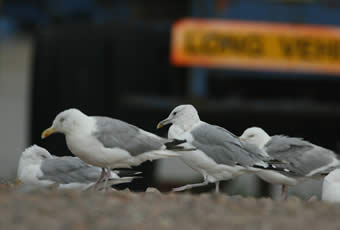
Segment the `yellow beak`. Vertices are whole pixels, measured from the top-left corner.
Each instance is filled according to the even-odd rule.
[[[170,123],[169,120],[171,119],[169,117],[159,122],[157,126],[157,129],[159,129]]]
[[[56,130],[55,129],[51,127],[52,128],[49,128],[43,131],[41,137],[43,139],[47,137],[56,132]]]
[[[157,128],[158,129],[162,128],[163,126],[163,124],[162,123],[158,123]]]
[[[15,185],[19,185],[23,183],[19,178],[16,178],[13,183]]]

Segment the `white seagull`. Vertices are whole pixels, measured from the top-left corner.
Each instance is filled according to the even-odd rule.
[[[266,167],[266,163],[262,161],[262,157],[258,154],[251,152],[245,150],[240,141],[236,136],[227,130],[221,127],[209,124],[200,120],[197,110],[191,105],[180,105],[175,108],[166,119],[158,123],[157,128],[160,128],[168,124],[172,124],[169,129],[168,134],[168,138],[172,138],[180,140],[184,140],[188,143],[181,144],[188,148],[193,147],[197,150],[184,152],[180,157],[187,165],[202,174],[204,180],[202,183],[186,185],[173,190],[176,191],[181,191],[195,187],[203,186],[209,183],[215,183],[215,191],[219,193],[219,181],[228,180],[247,172],[253,165],[260,165]]]
[[[94,185],[101,173],[101,169],[87,164],[76,157],[59,157],[51,155],[47,150],[36,145],[33,145],[25,150],[22,154],[20,158],[17,173],[17,177],[24,185],[28,185],[40,187],[47,187],[56,184],[60,190],[67,189],[76,189],[85,190]],[[118,177],[119,171],[110,171],[109,185],[112,185],[131,182],[135,177]],[[129,173],[135,175],[138,173]]]
[[[102,174],[98,180],[99,182],[111,168],[128,168],[139,165],[145,161],[150,161],[163,158],[178,156],[181,155],[176,152],[167,149],[165,145],[169,140],[162,138],[123,121],[107,117],[93,116],[88,116],[77,109],[68,109],[58,114],[54,120],[52,126],[42,133],[42,138],[46,138],[53,133],[57,132],[65,134],[66,142],[69,149],[72,153],[87,163],[102,168]]]
[[[339,168],[332,171],[324,178],[322,188],[322,200],[325,201],[335,203],[339,203],[340,201],[340,168]]]
[[[277,164],[277,169],[281,168],[282,170],[278,171],[274,170],[261,170],[256,173],[259,177],[268,182],[274,184],[282,184],[282,198],[286,200],[287,194],[287,186],[294,186],[300,182],[308,178],[318,178],[332,170],[340,165],[339,157],[332,151],[313,144],[300,138],[289,137],[280,135],[269,136],[263,129],[256,127],[252,127],[245,130],[244,133],[240,136],[240,140],[255,145],[266,153],[272,158],[280,161],[284,163],[284,165]]]

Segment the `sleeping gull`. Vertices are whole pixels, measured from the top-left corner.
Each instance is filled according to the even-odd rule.
[[[94,116],[88,116],[77,109],[68,109],[58,114],[54,120],[52,126],[42,133],[42,138],[46,138],[53,133],[58,132],[63,133],[66,138],[66,142],[68,147],[72,153],[84,161],[95,166],[101,167],[103,172],[98,181],[105,177],[105,168],[107,173],[112,168],[129,168],[132,166],[136,166],[148,160],[150,161],[163,158],[179,156],[178,153],[167,149],[165,145],[169,140],[162,138],[123,121],[106,117]]]
[[[340,202],[340,168],[339,168],[332,171],[324,178],[322,188],[322,200],[324,201],[338,203]]]
[[[219,193],[219,182],[223,180],[229,180],[244,173],[253,166],[257,164],[266,167],[266,163],[262,161],[262,157],[258,154],[247,151],[243,148],[240,141],[235,135],[221,127],[209,124],[200,120],[197,110],[191,105],[180,105],[175,108],[166,119],[158,123],[157,128],[160,128],[168,124],[172,124],[169,129],[168,134],[168,138],[174,138],[180,140],[187,140],[183,145],[193,146],[196,150],[185,152],[180,157],[187,165],[202,174],[204,179],[202,183],[186,185],[173,190],[175,191],[181,191],[195,187],[203,186],[209,183],[215,183],[215,191]]]
[[[76,157],[57,157],[52,155],[45,149],[36,145],[33,145],[25,150],[20,157],[17,173],[18,179],[25,185],[30,185],[40,187],[47,187],[56,184],[59,189],[78,189],[85,190],[94,185],[101,173],[101,169],[87,164]],[[111,171],[110,174],[109,184],[112,185],[131,182],[135,177],[121,177],[117,175],[120,171]],[[135,172],[129,174],[135,175]]]
[[[244,133],[240,137],[241,140],[255,145],[264,151],[271,157],[285,163],[283,171],[263,170],[256,173],[259,177],[268,182],[274,184],[282,184],[282,198],[286,200],[287,194],[287,186],[294,186],[307,178],[312,178],[320,176],[325,173],[327,173],[331,170],[340,165],[340,162],[337,155],[332,151],[313,144],[300,138],[296,138],[279,135],[269,136],[263,129],[256,127],[245,129]],[[280,167],[279,163],[277,166]]]

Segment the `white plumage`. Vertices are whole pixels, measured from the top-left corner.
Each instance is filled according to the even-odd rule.
[[[282,190],[282,197],[286,198],[287,194],[287,190],[286,186],[294,186],[302,181],[306,180],[308,178],[320,177],[323,173],[327,173],[332,169],[340,165],[340,162],[335,153],[330,150],[321,147],[313,144],[300,138],[289,137],[280,135],[270,136],[262,129],[257,127],[253,127],[245,130],[243,134],[240,137],[241,140],[255,145],[265,152],[270,158],[284,162],[281,166],[281,170],[261,170],[256,173],[259,177],[268,182],[274,184],[279,184],[283,185]]]
[[[87,164],[76,157],[57,157],[52,155],[45,149],[36,145],[33,145],[25,150],[20,157],[17,173],[18,179],[26,185],[41,187],[45,187],[56,184],[59,189],[77,189],[84,190],[94,185],[101,173],[101,169]],[[116,174],[120,171],[110,171],[109,185],[131,182],[135,177],[120,177]]]
[[[100,167],[107,172],[112,168],[129,168],[133,166],[137,166],[145,161],[150,161],[170,157],[179,156],[179,154],[173,151],[167,150],[165,144],[168,140],[157,136],[125,122],[107,117],[88,116],[77,109],[68,109],[58,114],[54,120],[52,126],[42,133],[42,139],[57,131],[65,135],[67,145],[71,152],[78,157],[89,164]],[[102,174],[104,178],[105,173]]]
[[[265,165],[267,164],[261,160],[257,154],[254,154],[245,150],[236,136],[223,128],[209,124],[200,120],[197,110],[191,105],[180,105],[175,108],[165,120],[159,122],[158,127],[161,127],[168,124],[171,124],[168,134],[168,138],[172,138],[187,141],[182,145],[188,148],[195,148],[196,150],[188,152],[184,152],[180,157],[187,165],[202,174],[204,180],[202,183],[187,185],[174,189],[176,191],[180,191],[192,188],[206,185],[209,183],[216,183],[216,192],[219,192],[219,181],[231,179],[247,172],[254,164]]]
[[[322,187],[322,200],[324,201],[338,203],[340,202],[340,169],[335,169],[327,175],[324,179]]]

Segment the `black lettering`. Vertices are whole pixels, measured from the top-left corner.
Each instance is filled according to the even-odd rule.
[[[263,40],[259,35],[253,34],[248,36],[247,36],[245,40],[246,47],[246,51],[249,55],[254,56],[259,56],[264,55],[264,45]]]
[[[255,56],[259,56],[264,54],[264,45],[263,38],[256,34],[245,35],[241,35],[222,33],[206,33],[204,34],[197,31],[187,31],[184,36],[184,48],[186,52],[192,55],[197,55],[201,54],[206,55],[226,55],[230,53],[237,55]]]
[[[328,53],[327,53],[330,60],[337,61],[339,61],[340,57],[339,51],[340,47],[339,40],[333,40],[329,42],[328,49]]]
[[[297,54],[303,59],[308,60],[312,58],[312,56],[310,50],[311,44],[309,40],[305,38],[300,38],[302,39],[297,39],[296,42]]]
[[[231,35],[231,39],[232,43],[230,44],[232,44],[231,49],[234,53],[239,53],[240,55],[243,51],[244,53],[245,42],[244,38],[240,36],[239,37],[234,35]]]
[[[328,55],[328,49],[329,51],[328,45],[329,47],[328,43],[325,42],[318,39],[316,40],[314,40],[313,43],[314,51],[313,55],[315,59],[319,59],[324,57]]]
[[[326,40],[307,38],[303,37],[297,38],[279,37],[280,50],[284,56],[290,58],[295,56],[303,60],[308,61],[318,61],[327,60],[340,61],[340,40]]]
[[[202,38],[201,51],[206,54],[209,55],[213,55],[221,53],[221,49],[219,36],[215,33],[210,33],[212,34],[207,34]]]
[[[189,31],[185,33],[184,38],[184,47],[185,51],[191,54],[196,54],[198,52],[199,42],[199,33],[193,31]]]
[[[279,42],[280,50],[281,50],[283,55],[286,57],[292,57],[293,55],[293,48],[294,44],[286,38],[285,37],[281,37],[279,38]]]
[[[221,34],[219,34],[220,45],[221,47],[221,51],[224,53],[231,49],[232,49],[233,45],[233,41],[232,37],[227,35]]]

